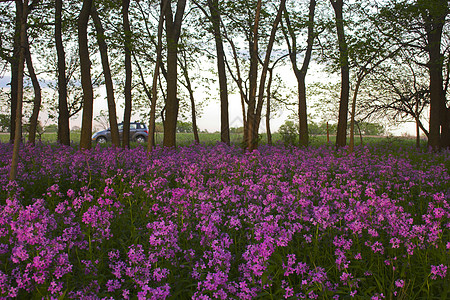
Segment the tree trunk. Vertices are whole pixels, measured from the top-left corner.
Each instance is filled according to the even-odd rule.
[[[230,130],[229,126],[228,103],[227,80],[226,74],[225,63],[225,54],[223,46],[223,42],[220,28],[221,22],[221,18],[219,10],[219,4],[218,0],[208,0],[207,3],[210,11],[212,27],[214,35],[216,47],[217,59],[217,66],[219,81],[220,92],[221,114],[221,141],[226,144],[230,146]]]
[[[90,67],[91,63],[89,57],[88,40],[87,27],[93,0],[83,0],[83,4],[78,19],[78,37],[80,61],[81,77],[81,81],[83,92],[83,110],[80,143],[80,148],[85,149],[90,149],[91,147],[92,126],[93,110],[93,89],[91,79]]]
[[[362,147],[363,143],[363,139],[360,127],[358,122],[355,123],[358,129],[360,140],[360,144]]]
[[[124,51],[125,49],[125,80],[124,93],[125,103],[123,123],[123,148],[129,148],[130,138],[130,127],[132,104],[132,96],[131,92],[132,88],[132,74],[131,53],[132,49],[131,32],[129,18],[129,8],[130,0],[122,0],[122,10],[123,24],[125,40]]]
[[[314,39],[314,22],[316,2],[315,0],[311,0],[309,6],[308,35],[306,51],[301,69],[298,68],[297,63],[297,47],[296,38],[297,38],[291,25],[289,15],[285,8],[285,18],[287,25],[289,35],[292,41],[292,47],[288,36],[284,31],[285,38],[288,45],[288,49],[290,58],[298,84],[298,107],[299,129],[299,143],[303,146],[307,146],[309,142],[309,137],[307,119],[306,87],[305,80],[311,58]]]
[[[416,123],[416,148],[420,148],[420,129],[418,121],[416,119],[415,125]]]
[[[24,67],[25,54],[25,50],[27,46],[27,28],[28,6],[28,0],[24,0],[23,4],[21,0],[16,0],[16,8],[20,6],[22,7],[20,22],[20,43],[18,59],[18,65],[17,96],[17,100],[15,122],[15,129],[14,142],[10,172],[9,176],[9,180],[12,181],[16,180],[18,167],[19,151],[21,142],[22,120],[23,87]],[[20,3],[18,6],[18,1]]]
[[[195,101],[192,89],[190,88],[189,87],[189,92],[191,104],[191,114],[192,120],[193,132],[194,136],[195,144],[199,144],[200,142],[199,138],[198,129],[196,121],[196,116]]]
[[[62,37],[62,0],[55,0],[55,40],[57,56],[58,89],[58,141],[62,144],[66,145],[70,145],[69,110],[68,112],[67,95],[66,66],[65,59],[65,55]]]
[[[270,58],[275,39],[276,32],[278,28],[278,24],[280,23],[281,19],[285,6],[286,0],[281,0],[279,8],[272,27],[270,36],[266,51],[265,58],[263,65],[259,86],[258,99],[256,109],[254,116],[253,124],[249,125],[251,126],[252,140],[249,150],[253,150],[257,148],[258,144],[258,134],[259,124],[261,119],[261,115],[263,106],[264,98],[265,83],[267,74],[269,67]]]
[[[120,140],[117,121],[116,108],[114,96],[114,90],[111,72],[109,63],[108,54],[108,50],[107,45],[105,41],[105,35],[103,27],[100,18],[96,9],[95,4],[92,4],[91,15],[94,22],[97,33],[97,40],[101,57],[107,95],[108,110],[109,116],[109,120],[111,136],[112,144],[117,147],[120,147]]]
[[[327,136],[327,145],[330,141],[329,132],[329,125],[328,120],[326,124]]]
[[[253,40],[249,41],[250,58],[249,81],[249,94],[248,98],[247,119],[246,134],[244,135],[246,148],[250,151],[254,150],[256,141],[253,140],[257,138],[258,130],[255,128],[256,124],[256,115],[255,111],[256,107],[257,80],[258,74],[258,40],[259,38],[258,31],[262,2],[261,0],[258,0],[256,10],[253,28]]]
[[[271,67],[269,70],[269,76],[266,93],[267,93],[266,113],[266,125],[267,143],[268,145],[272,145],[272,136],[270,127],[270,123],[271,103],[271,87],[273,75],[273,70]]]
[[[151,149],[155,146],[155,130],[156,112],[157,90],[158,79],[159,75],[160,65],[162,54],[162,39],[163,25],[165,12],[168,8],[168,0],[161,0],[160,8],[161,8],[158,26],[158,29],[157,55],[154,73],[153,75],[152,90],[151,108],[150,112],[149,129],[149,138],[147,147],[147,151],[150,153]]]
[[[182,20],[186,4],[186,0],[178,0],[177,5],[177,11],[174,20],[172,11],[169,6],[165,11],[166,27],[167,53],[167,89],[166,110],[164,128],[164,133],[163,146],[168,147],[176,147],[176,129],[179,105],[179,101],[177,97],[177,61],[178,49],[177,44],[179,39]]]
[[[41,88],[34,69],[31,56],[28,40],[27,36],[26,41],[25,58],[29,74],[32,82],[34,93],[33,109],[32,114],[30,118],[29,133],[29,137],[28,142],[31,144],[35,144],[36,139],[36,135],[38,124],[38,118],[41,106]]]
[[[13,55],[11,59],[11,103],[10,126],[10,143],[14,143],[15,138],[16,126],[17,104],[18,92],[19,70],[19,59],[21,47],[20,40],[21,24],[23,9],[23,5],[21,1],[15,1],[16,7],[15,25],[14,44]],[[22,136],[22,132],[20,132],[20,139]]]
[[[356,101],[359,88],[363,78],[362,77],[358,77],[356,84],[355,89],[353,96],[351,110],[350,132],[350,139],[348,153],[352,153],[354,149],[354,129],[355,123],[356,105]]]
[[[441,119],[443,115],[442,112],[445,111],[442,104],[445,100],[442,87],[442,67],[441,62],[442,56],[440,53],[440,38],[439,36],[439,46],[432,47],[429,51],[430,60],[429,64],[430,82],[430,109],[429,134],[428,145],[434,149],[439,149],[441,145],[441,136],[440,132],[441,126]],[[437,39],[438,37],[433,35],[431,39]],[[434,42],[438,43],[438,41],[436,40]]]
[[[306,92],[306,85],[305,80],[306,74],[301,74],[298,79],[298,97],[299,101],[298,105],[299,127],[299,142],[300,146],[307,146],[309,142],[309,138],[307,120],[307,115]]]
[[[429,70],[430,82],[430,114],[429,127],[428,146],[434,149],[438,149],[444,144],[441,135],[441,128],[447,134],[445,127],[446,113],[445,95],[443,89],[443,78],[442,74],[443,64],[443,56],[441,53],[441,41],[443,29],[448,11],[448,1],[444,0],[436,0],[434,1],[418,1],[418,5],[421,10],[422,16],[425,22],[424,24],[427,41],[426,47],[429,57],[429,61],[427,65]]]
[[[183,52],[183,61],[180,61],[180,67],[181,67],[183,71],[183,75],[186,83],[184,84],[189,94],[189,96],[191,104],[191,117],[193,129],[194,138],[195,144],[199,144],[200,142],[199,140],[198,129],[196,121],[196,117],[195,100],[193,91],[188,72],[187,59],[186,54],[187,53]]]
[[[349,91],[350,87],[349,82],[349,73],[348,50],[344,32],[343,7],[343,0],[330,0],[332,5],[335,12],[336,27],[338,39],[339,46],[339,50],[341,73],[341,91],[339,109],[339,113],[337,130],[336,143],[336,147],[342,147],[346,145],[346,139],[347,123],[348,113]]]

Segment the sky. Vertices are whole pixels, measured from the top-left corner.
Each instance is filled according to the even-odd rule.
[[[220,103],[218,99],[213,99],[206,102],[201,114],[197,121],[200,130],[206,130],[210,132],[220,131]],[[229,120],[231,128],[243,126],[242,117],[242,111],[239,94],[229,94]],[[271,131],[276,132],[281,125],[293,114],[290,111],[284,110],[278,112],[276,116],[271,119]],[[101,110],[106,111],[107,107],[106,96],[104,91],[104,87],[100,87],[99,92],[99,96],[94,103],[94,117],[100,114]],[[403,134],[415,135],[415,127],[413,123],[400,124],[397,129],[390,129],[390,133],[394,135],[405,135]],[[296,88],[296,83],[295,78],[288,67],[280,68],[279,72],[284,75],[287,85]],[[319,79],[328,80],[326,74],[322,73],[317,69],[313,69],[307,77],[307,84]],[[9,84],[10,80],[9,76],[0,77],[0,88],[5,89],[9,89]],[[72,118],[70,122],[70,127],[81,126],[81,111],[77,117]],[[47,114],[45,111],[40,113],[40,118],[41,122],[48,125]],[[195,95],[197,99],[202,99],[209,96],[200,90],[197,90]],[[117,104],[117,114],[120,122],[123,118],[123,109]],[[266,132],[265,123],[265,119],[261,119],[260,132],[262,133]],[[137,113],[132,117],[132,121],[141,121],[147,123],[147,120],[140,120]],[[98,130],[104,129],[99,123],[94,122],[94,128]],[[309,106],[308,113],[313,112]]]

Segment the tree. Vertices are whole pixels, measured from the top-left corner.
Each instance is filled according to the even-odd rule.
[[[305,80],[311,58],[313,48],[313,44],[315,36],[314,29],[314,22],[316,2],[315,0],[310,0],[307,27],[307,44],[302,66],[299,69],[297,62],[297,57],[299,50],[297,46],[297,36],[291,23],[289,13],[286,8],[284,14],[287,30],[283,27],[283,31],[288,48],[289,55],[296,78],[298,87],[298,107],[299,129],[299,144],[304,146],[308,145],[308,131],[307,114],[306,91],[306,87]]]
[[[20,45],[18,55],[18,62],[17,85],[17,97],[15,121],[14,144],[13,149],[11,166],[9,176],[9,180],[12,181],[16,180],[17,172],[19,155],[19,151],[21,142],[22,120],[22,111],[23,89],[24,66],[25,54],[25,50],[27,46],[27,20],[29,11],[29,7],[28,0],[24,0],[24,2],[21,0],[16,0],[16,9],[21,9],[20,18]]]
[[[10,142],[13,143],[15,139],[16,133],[16,120],[18,103],[19,83],[19,58],[19,54],[21,50],[21,30],[23,10],[21,1],[15,1],[16,6],[15,25],[15,30],[13,40],[13,54],[10,59],[11,69],[11,109]],[[21,138],[21,132],[19,132]]]
[[[123,144],[122,144],[124,148],[129,147],[130,135],[130,126],[132,103],[132,97],[131,93],[132,87],[132,64],[131,60],[132,46],[132,40],[130,24],[129,17],[129,10],[130,0],[122,0],[122,12],[124,35],[124,41],[125,63],[125,84],[124,88],[125,104],[123,124]]]
[[[423,122],[423,112],[429,107],[430,99],[429,85],[424,67],[419,67],[406,57],[404,57],[404,61],[395,61],[390,66],[389,71],[383,70],[376,72],[370,76],[368,84],[371,88],[366,90],[364,97],[365,101],[362,102],[361,109],[368,117],[379,120],[388,118],[392,121],[397,122],[406,122],[413,120],[416,125],[416,146],[420,148],[420,130],[428,137],[429,133]]]
[[[88,37],[87,30],[89,17],[91,12],[92,4],[93,0],[83,0],[82,7],[78,19],[78,38],[80,62],[81,74],[81,81],[83,92],[83,107],[82,124],[80,142],[80,148],[85,149],[90,149],[91,147],[92,124],[93,114],[93,99],[94,99],[90,68],[91,63],[89,58]]]
[[[117,121],[116,109],[114,95],[114,89],[112,77],[109,62],[108,53],[108,49],[107,45],[105,41],[105,33],[99,16],[96,8],[94,4],[92,6],[91,15],[94,22],[97,34],[97,42],[99,47],[101,58],[103,70],[103,74],[105,79],[105,84],[107,95],[108,110],[109,122],[109,127],[111,131],[111,138],[113,146],[120,147],[120,140]]]
[[[226,65],[225,63],[226,59],[222,35],[221,31],[222,21],[220,5],[218,0],[208,0],[204,3],[194,0],[195,5],[199,8],[208,19],[211,24],[211,32],[214,36],[216,55],[218,79],[219,79],[219,89],[221,109],[220,107],[221,115],[221,142],[230,145],[230,130],[229,125],[228,102],[228,89],[226,71]],[[209,14],[206,10],[204,6],[208,6]]]
[[[69,113],[68,105],[67,100],[67,87],[65,54],[64,49],[62,35],[62,22],[63,0],[55,0],[55,41],[57,56],[58,89],[58,141],[62,144],[66,145],[70,145]]]
[[[0,114],[0,132],[9,132],[10,130],[10,126],[11,122],[10,119],[10,115],[6,114]]]
[[[194,95],[194,91],[189,76],[189,65],[187,55],[187,51],[183,49],[181,52],[181,56],[179,59],[179,65],[181,69],[184,80],[182,83],[184,85],[188,92],[191,106],[191,111],[192,129],[194,136],[194,140],[196,144],[200,143],[198,132],[195,101]]]
[[[221,113],[221,141],[230,146],[229,118],[228,111],[228,93],[226,72],[225,63],[225,54],[224,50],[222,37],[220,27],[221,29],[221,18],[218,0],[208,0],[207,2],[210,13],[210,19],[212,26],[216,48],[217,62],[217,68],[218,72],[220,93]]]
[[[150,152],[155,143],[154,139],[155,133],[156,110],[157,92],[158,87],[157,87],[159,75],[159,71],[161,66],[162,54],[162,39],[163,29],[164,17],[168,8],[169,4],[168,0],[161,0],[160,7],[160,11],[158,24],[157,45],[157,51],[155,67],[153,77],[152,86],[151,105],[149,127],[149,138],[147,151]]]
[[[450,108],[447,108],[446,101],[443,89],[443,77],[442,73],[443,63],[443,56],[441,53],[441,38],[447,15],[449,14],[449,5],[447,0],[417,0],[417,5],[424,22],[424,27],[426,34],[427,43],[425,49],[429,57],[428,65],[430,80],[430,125],[428,141],[429,146],[436,149],[440,147],[445,147],[450,148]]]
[[[429,133],[428,145],[434,149],[442,147],[450,147],[450,109],[443,90],[443,68],[444,58],[442,52],[442,38],[446,22],[446,18],[449,12],[449,6],[448,1],[442,0],[436,0],[426,1],[422,0],[410,1],[391,0],[380,8],[379,22],[379,26],[385,34],[406,50],[409,55],[409,59],[419,65],[424,66],[428,69],[430,92],[430,110]]]
[[[32,59],[30,51],[30,46],[28,40],[28,36],[26,39],[25,59],[27,66],[28,72],[32,82],[34,93],[33,110],[30,118],[29,125],[29,137],[28,142],[31,144],[35,144],[36,134],[38,129],[39,123],[38,118],[41,107],[41,98],[42,100],[41,92],[41,88],[35,71],[33,66]]]
[[[176,128],[179,105],[179,100],[177,97],[177,72],[178,58],[177,60],[178,52],[178,42],[180,35],[183,17],[186,4],[186,0],[177,0],[175,17],[174,18],[172,10],[169,6],[165,11],[166,34],[167,50],[167,76],[166,83],[167,93],[164,128],[164,136],[163,145],[166,147],[174,147],[176,144]]]
[[[347,125],[348,109],[349,95],[350,87],[348,49],[345,35],[344,26],[343,10],[344,0],[330,0],[335,14],[335,23],[338,40],[340,69],[341,69],[341,88],[338,123],[336,142],[336,147],[342,147],[346,145],[346,137]]]
[[[354,131],[356,111],[357,97],[362,83],[365,78],[379,68],[383,68],[382,64],[398,55],[402,47],[394,44],[391,39],[385,37],[378,31],[374,25],[377,21],[377,14],[369,14],[372,8],[359,4],[353,11],[355,12],[353,17],[359,26],[354,30],[353,39],[349,46],[349,58],[351,67],[355,72],[354,77],[356,81],[353,90],[353,95],[351,105],[351,110],[349,152],[353,152],[354,148]],[[361,16],[356,15],[362,12]]]
[[[273,22],[269,40],[267,46],[259,83],[259,90],[257,95],[258,46],[259,41],[258,32],[261,10],[261,0],[258,0],[257,5],[253,28],[252,37],[250,41],[250,60],[249,83],[249,91],[247,115],[248,126],[247,127],[246,142],[247,149],[251,151],[257,148],[258,144],[258,132],[264,98],[265,82],[269,66],[270,58],[275,39],[275,35],[283,13],[286,1],[285,0],[281,0],[277,10],[277,14]]]

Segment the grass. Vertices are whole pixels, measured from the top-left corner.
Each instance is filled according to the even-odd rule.
[[[369,136],[363,136],[362,144],[382,144],[393,145],[399,147],[409,147],[415,145],[415,139],[403,137],[381,136],[377,137]],[[220,141],[220,133],[199,133],[200,143],[206,145],[213,145]],[[177,145],[182,146],[190,145],[194,143],[194,137],[192,133],[177,133]],[[327,139],[325,135],[311,135],[309,139],[310,146],[319,146],[327,143]],[[40,140],[44,143],[55,143],[57,140],[57,133],[43,133]],[[243,134],[230,134],[231,144],[238,145],[242,144]],[[79,144],[80,138],[80,132],[71,132],[71,137],[72,144]],[[282,136],[278,133],[272,134],[272,139],[274,144],[282,142]],[[5,143],[9,141],[9,133],[0,133],[0,142]],[[156,144],[162,145],[163,140],[163,133],[156,133]],[[260,136],[260,144],[263,145],[267,144],[267,135],[263,132]],[[361,143],[359,136],[355,136],[355,146],[360,145]],[[331,134],[329,143],[334,144],[335,142],[335,136]],[[421,148],[426,147],[426,140],[421,140]],[[132,147],[138,144],[132,143]],[[26,135],[24,139],[28,139]]]

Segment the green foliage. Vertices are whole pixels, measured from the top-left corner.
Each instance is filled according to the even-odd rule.
[[[323,135],[327,134],[327,124],[326,122],[314,123],[316,122],[312,122],[308,124],[308,130],[310,135]],[[337,126],[337,124],[328,124],[328,130],[329,134],[336,134]]]
[[[243,134],[244,132],[244,127],[233,127],[235,128],[230,128],[230,133],[237,134]]]
[[[9,132],[10,130],[10,116],[7,114],[0,114],[0,132]]]
[[[177,121],[177,125],[176,132],[179,133],[192,133],[193,131],[192,122],[189,122]]]
[[[282,125],[281,125],[278,131],[281,135],[282,142],[286,145],[294,145],[297,143],[298,135],[298,126],[293,121],[289,120],[288,120]]]
[[[378,136],[383,135],[386,131],[385,127],[383,125],[375,123],[365,122],[358,122],[357,125],[361,131],[361,134],[364,135],[371,135]]]
[[[58,130],[58,126],[55,124],[52,124],[45,126],[44,131],[48,133],[56,133]]]

